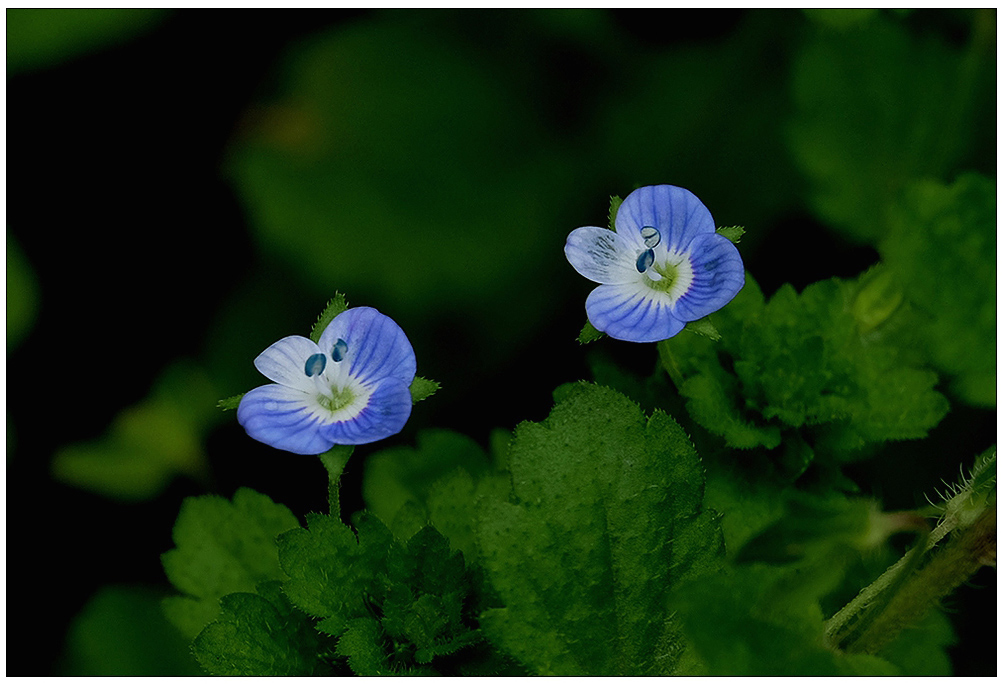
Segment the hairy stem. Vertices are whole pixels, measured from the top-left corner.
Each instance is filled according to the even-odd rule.
[[[895,639],[902,630],[918,623],[934,605],[974,574],[982,565],[996,563],[996,508],[989,508],[970,526],[938,553],[918,572],[914,572],[924,554],[955,527],[955,521],[946,520],[914,548],[828,621],[826,627],[827,640],[835,647],[843,647],[847,652],[873,654]],[[852,619],[859,614],[864,616],[852,623]]]
[[[319,455],[321,461],[327,471],[329,482],[328,486],[329,514],[335,517],[341,518],[340,499],[340,479],[345,466],[355,447],[337,445],[330,450]]]
[[[847,650],[854,653],[875,654],[894,639],[904,629],[916,624],[941,600],[974,574],[984,565],[996,563],[996,508],[988,508],[977,520],[931,559],[927,565],[909,578],[903,587],[891,600],[886,608]]]

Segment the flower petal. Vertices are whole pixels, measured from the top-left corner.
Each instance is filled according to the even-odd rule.
[[[615,232],[602,228],[589,226],[575,229],[568,236],[564,250],[567,259],[577,272],[592,281],[605,284],[629,282],[638,278],[635,263],[637,253],[626,239]]]
[[[587,316],[594,327],[616,339],[637,342],[650,342],[664,340],[678,333],[684,326],[684,322],[677,319],[673,314],[668,295],[654,291],[641,282],[629,284],[607,284],[599,286],[591,292],[586,301]]]
[[[299,454],[320,454],[331,448],[334,443],[322,430],[324,424],[312,405],[308,394],[292,388],[276,384],[270,384],[253,389],[244,395],[238,407],[237,414],[238,421],[252,438],[276,448]]]
[[[293,335],[281,339],[262,352],[254,361],[254,365],[265,377],[281,385],[307,392],[312,391],[314,385],[310,377],[306,374],[304,365],[309,357],[319,351],[318,346],[307,338]]]
[[[396,377],[386,377],[376,381],[366,406],[353,418],[339,422],[326,424],[320,429],[327,439],[336,444],[365,444],[399,433],[409,418],[412,407],[412,402],[409,384]]]
[[[349,374],[360,382],[370,384],[387,377],[396,377],[410,387],[416,372],[416,358],[411,344],[403,330],[390,318],[371,307],[357,307],[349,309],[335,317],[319,338],[319,346],[323,352],[330,355],[337,341],[342,338],[346,344],[342,364],[348,363]]]
[[[655,249],[658,260],[664,252],[685,247],[698,235],[715,232],[715,225],[711,213],[695,195],[686,189],[670,185],[658,185],[639,188],[628,195],[619,207],[615,220],[617,233],[624,236],[636,253],[647,248],[640,231],[645,227],[653,227],[658,230],[661,238]]]
[[[681,295],[676,304],[674,314],[682,320],[687,321],[696,320],[722,308],[741,290],[745,282],[744,266],[738,250],[733,243],[723,236],[713,233],[709,235],[701,235],[692,242],[689,248],[689,257],[693,272],[693,279],[687,291]]]

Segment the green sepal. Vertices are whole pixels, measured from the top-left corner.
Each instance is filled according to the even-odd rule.
[[[330,299],[325,308],[319,316],[312,329],[309,337],[315,344],[318,343],[320,336],[334,318],[348,309],[348,304],[344,296],[340,293],[336,292],[334,296]]]
[[[236,410],[239,406],[241,400],[246,393],[243,393],[231,396],[227,398],[219,400],[217,403],[217,407],[225,411],[232,410]]]
[[[608,215],[608,228],[611,230],[615,230],[615,224],[617,212],[623,201],[618,195],[611,195],[610,199]]]
[[[587,320],[576,340],[581,344],[587,344],[598,340],[605,336],[605,333],[598,330]]]
[[[728,239],[734,244],[738,244],[745,232],[744,226],[730,226],[728,227],[719,227],[716,229],[716,233]]]
[[[688,322],[684,329],[690,332],[707,337],[715,341],[721,340],[721,335],[709,318],[705,317],[694,321]]]
[[[413,405],[435,394],[441,387],[439,382],[416,376],[410,386],[410,389]]]

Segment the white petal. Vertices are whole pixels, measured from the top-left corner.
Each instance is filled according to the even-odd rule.
[[[305,363],[310,356],[320,351],[319,347],[309,339],[299,336],[288,336],[273,344],[259,355],[254,361],[255,367],[268,379],[285,386],[308,392],[312,392],[314,388],[313,380],[305,372]]]
[[[636,250],[621,236],[613,231],[597,227],[582,227],[570,232],[564,250],[569,263],[582,275],[588,279],[598,283],[607,284],[630,282],[637,279],[638,274],[635,265],[640,250]]]

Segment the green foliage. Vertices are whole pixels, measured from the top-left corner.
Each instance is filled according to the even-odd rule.
[[[19,245],[8,231],[6,242],[6,297],[7,309],[6,328],[8,352],[19,344],[28,334],[34,323],[39,305],[39,286],[32,267]]]
[[[897,666],[902,676],[930,677],[947,677],[953,674],[951,664],[946,649],[956,643],[956,638],[949,621],[942,612],[934,609],[920,625],[904,631],[900,637],[880,652],[879,656]]]
[[[833,588],[841,573],[827,568],[828,561],[816,561],[810,565],[784,566],[748,565],[686,584],[674,592],[672,603],[688,637],[707,666],[709,676],[824,676],[861,674],[876,675],[899,674],[894,666],[877,658],[841,655],[823,646],[823,616],[819,608],[819,597]]]
[[[166,10],[155,8],[16,8],[6,12],[7,30],[7,63],[8,73],[52,65],[84,53],[120,42],[151,27],[164,18]]]
[[[340,521],[328,516],[309,515],[307,528],[284,533],[279,540],[280,560],[289,577],[282,589],[294,604],[320,620],[316,629],[337,638],[337,655],[345,657],[350,668],[360,675],[463,673],[468,664],[463,649],[473,648],[482,658],[503,665],[503,659],[485,646],[475,620],[483,601],[478,575],[467,568],[461,553],[452,550],[447,539],[430,526],[420,530],[405,543],[397,542],[378,519],[366,514],[356,518],[356,534]]]
[[[483,449],[472,438],[447,430],[424,430],[417,433],[417,447],[398,447],[380,451],[366,459],[363,483],[363,496],[368,508],[389,526],[399,538],[407,539],[426,523],[426,507],[429,491],[433,484],[460,468],[472,476],[480,477],[489,470],[491,463]],[[413,515],[412,508],[420,512]]]
[[[746,287],[728,307],[710,317],[724,338],[717,347],[703,340],[678,336],[661,344],[665,366],[669,360],[682,359],[670,372],[682,373],[681,394],[688,398],[687,409],[696,421],[734,448],[777,447],[786,431],[799,430],[812,437],[814,448],[844,461],[860,457],[862,446],[883,441],[921,438],[942,419],[949,407],[945,398],[934,389],[938,376],[914,366],[908,353],[894,346],[861,336],[853,305],[861,284],[833,279],[812,284],[800,295],[786,284],[766,303],[749,273]],[[789,457],[804,464],[813,458],[789,452],[805,443],[788,440]]]
[[[275,542],[277,535],[298,526],[296,519],[287,508],[252,490],[242,488],[235,492],[232,502],[217,496],[188,497],[183,503],[173,533],[175,548],[163,554],[162,561],[168,580],[186,596],[167,597],[164,601],[164,610],[169,620],[189,638],[193,637],[218,615],[219,601],[225,595],[239,592],[251,593],[261,581],[282,579]]]
[[[200,632],[193,642],[193,651],[200,665],[211,674],[223,676],[302,676],[319,674],[318,648],[322,638],[305,615],[294,608],[284,596],[277,581],[259,584],[259,593],[230,593],[220,599],[221,615]]]
[[[478,444],[468,437],[448,430],[423,430],[417,434],[417,447],[398,447],[377,452],[366,460],[363,484],[363,496],[368,509],[385,522],[399,539],[408,539],[422,527],[431,523],[448,538],[453,546],[468,556],[474,553],[474,521],[475,502],[490,491],[504,496],[509,490],[508,475],[503,472],[503,454],[488,455]]]
[[[481,620],[490,639],[536,673],[570,675],[660,674],[685,672],[689,661],[666,600],[666,590],[681,581],[714,568],[721,550],[721,535],[712,512],[702,511],[703,475],[700,461],[685,433],[675,421],[659,411],[647,419],[635,404],[609,388],[581,383],[557,391],[558,402],[547,420],[539,424],[525,423],[518,426],[510,455],[514,500],[487,498],[481,502],[478,535],[484,566],[505,607],[486,611]]]
[[[890,233],[879,246],[883,259],[905,298],[915,310],[910,322],[933,365],[953,379],[951,390],[963,400],[981,406],[996,406],[996,264],[990,256],[996,247],[996,181],[970,173],[947,185],[929,181],[911,185],[890,213]]]
[[[167,622],[161,609],[162,592],[140,586],[108,585],[100,588],[87,602],[71,624],[67,636],[66,650],[60,673],[65,676],[86,677],[154,677],[199,675],[200,670],[190,651],[188,642]]]
[[[404,319],[395,318],[409,331],[425,316],[461,310],[472,325],[480,325],[503,350],[507,341],[524,336],[547,309],[548,300],[537,296],[551,261],[550,245],[565,232],[554,196],[564,197],[574,182],[575,164],[557,158],[544,145],[535,114],[520,93],[478,68],[469,55],[413,21],[383,15],[313,35],[289,51],[276,74],[276,93],[261,109],[245,145],[235,146],[228,167],[260,250],[293,265],[299,278],[315,292],[328,291],[333,280],[352,291],[378,288]],[[522,307],[507,306],[516,299]]]
[[[205,472],[204,438],[220,418],[212,407],[216,392],[205,371],[191,362],[181,361],[167,368],[158,379],[149,396],[143,401],[120,412],[106,434],[96,441],[66,445],[56,453],[51,466],[53,477],[66,483],[114,498],[130,501],[148,499],[158,495],[178,474],[201,480]]]
[[[811,206],[822,219],[854,240],[874,243],[886,233],[885,210],[899,192],[911,182],[925,177],[941,178],[969,155],[974,147],[976,88],[993,86],[978,79],[979,71],[993,64],[981,65],[973,52],[968,56],[930,36],[912,36],[903,25],[880,15],[842,31],[813,30],[795,61],[791,89],[796,111],[789,129],[790,152],[812,184]]]

